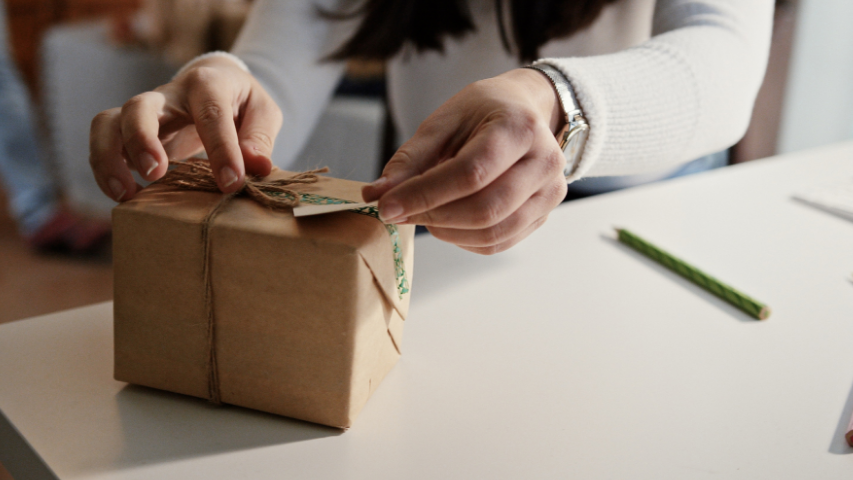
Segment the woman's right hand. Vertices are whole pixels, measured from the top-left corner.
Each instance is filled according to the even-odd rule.
[[[226,193],[237,191],[242,186],[247,172],[254,175],[268,175],[272,167],[271,156],[274,140],[282,124],[282,112],[255,78],[227,57],[214,56],[198,60],[169,83],[154,90],[133,97],[123,107],[102,111],[92,121],[90,135],[90,163],[97,182],[102,191],[117,202],[132,199],[139,188],[129,170],[134,169],[146,180],[155,181],[166,173],[169,160],[180,160],[206,150],[220,189]]]

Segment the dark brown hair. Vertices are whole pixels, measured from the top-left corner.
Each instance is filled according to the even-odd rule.
[[[349,12],[337,12],[321,11],[321,15],[327,18],[340,20],[361,17],[361,23],[354,35],[327,58],[334,60],[355,58],[377,60],[384,60],[398,53],[408,42],[419,52],[429,50],[443,51],[443,43],[447,36],[458,38],[475,30],[467,0],[365,0],[363,4]],[[619,0],[508,0],[510,10],[512,39],[515,46],[514,52],[522,62],[529,62],[539,57],[539,49],[550,40],[569,36],[590,26],[598,17],[606,5],[614,3]],[[495,0],[501,38],[507,51],[513,51],[503,21],[505,0]]]

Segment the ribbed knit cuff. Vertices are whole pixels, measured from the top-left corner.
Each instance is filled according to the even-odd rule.
[[[554,58],[539,60],[561,70],[573,85],[579,103],[590,126],[590,133],[580,164],[570,179],[574,181],[585,176],[629,175],[660,170],[691,159],[685,156],[685,150],[691,143],[695,134],[700,110],[697,85],[690,68],[677,50],[662,42],[655,42],[614,54],[592,57]]]

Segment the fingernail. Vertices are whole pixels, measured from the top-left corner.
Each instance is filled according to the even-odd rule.
[[[140,166],[146,177],[154,170],[158,167],[158,163],[154,157],[148,152],[143,152],[139,157]]]
[[[380,208],[380,217],[383,221],[387,223],[392,220],[396,220],[403,215],[403,210],[402,206],[398,203],[391,201],[383,204]]]
[[[220,177],[221,183],[224,187],[228,187],[238,181],[238,176],[232,168],[228,166],[224,166],[220,171]]]
[[[116,201],[120,201],[124,196],[126,194],[126,190],[118,179],[111,177],[108,181],[109,188],[113,195],[113,197]]]

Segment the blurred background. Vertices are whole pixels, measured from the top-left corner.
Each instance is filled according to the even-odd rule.
[[[133,95],[167,82],[180,65],[204,51],[227,50],[238,34],[251,0],[5,0],[7,66],[0,69],[0,85],[11,100],[0,101],[0,112],[20,110],[23,120],[0,119],[0,129],[31,123],[36,148],[26,154],[42,163],[62,207],[61,218],[51,218],[51,231],[25,231],[8,213],[16,179],[7,174],[0,184],[0,323],[113,298],[107,221],[112,203],[97,189],[88,167],[88,131],[91,118],[101,110],[121,105]],[[730,151],[733,164],[853,138],[853,28],[853,3],[848,0],[778,0],[770,62],[747,135]],[[348,71],[295,168],[329,165],[336,176],[365,181],[374,179],[397,143],[384,104],[384,66],[380,63],[355,63],[348,65]],[[356,165],[343,163],[346,158],[369,159]],[[15,134],[18,141],[27,136],[27,132]]]
[[[1,18],[9,44],[0,47],[9,53],[0,57],[0,88],[0,97],[13,97],[10,105],[0,98],[0,137],[35,137],[35,149],[6,139],[9,147],[0,147],[0,154],[19,167],[0,168],[0,323],[113,298],[108,242],[103,241],[113,203],[97,189],[88,165],[88,131],[91,118],[100,111],[122,105],[129,97],[167,82],[183,63],[206,51],[227,50],[238,35],[251,3],[247,0],[4,0],[5,18]],[[393,145],[393,132],[386,135],[383,64],[355,63],[351,66],[294,169],[327,164],[337,176],[364,181],[376,179],[383,159],[391,155],[393,147],[383,147],[386,136]],[[16,196],[32,197],[16,191],[29,181],[13,171],[33,162],[43,164],[42,175],[52,177],[48,187],[58,193],[62,214],[41,231],[28,231],[11,213]],[[356,166],[346,164],[345,158],[371,159]],[[33,129],[6,127],[30,122]]]

